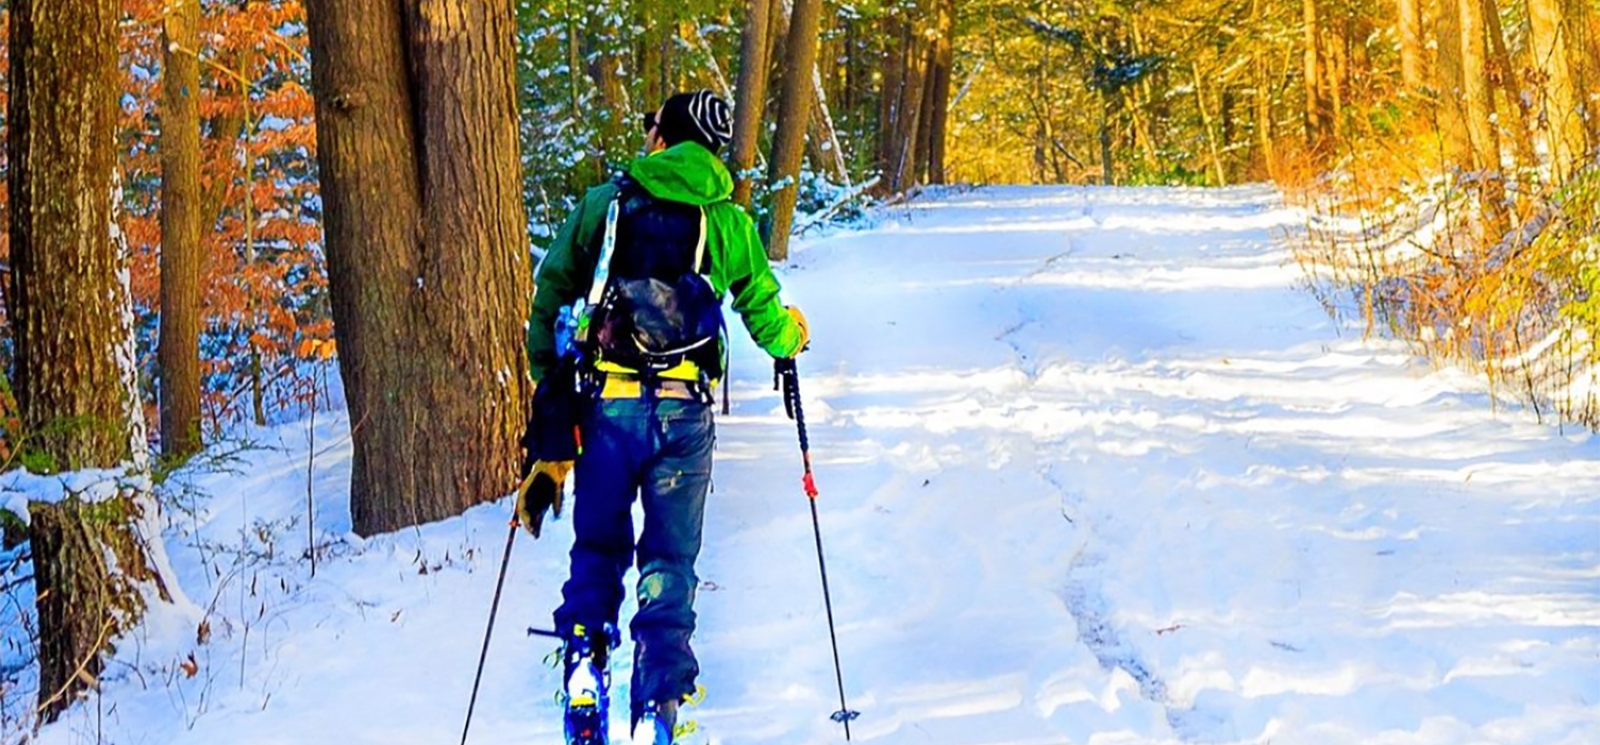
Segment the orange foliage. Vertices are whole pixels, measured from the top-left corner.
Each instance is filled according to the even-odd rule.
[[[251,413],[303,406],[315,401],[314,363],[325,364],[332,355],[332,329],[318,215],[313,114],[304,12],[301,0],[202,0],[201,59],[202,202],[215,213],[203,217],[209,265],[203,280],[205,318],[201,354],[206,380],[203,400],[210,430]],[[137,311],[141,375],[149,409],[154,406],[155,352],[159,291],[161,17],[166,0],[124,0],[121,45],[124,96],[118,140],[122,195],[120,224],[132,255],[132,289]],[[8,11],[0,5],[0,110],[8,103]],[[6,439],[15,436],[8,396],[0,396],[0,455]],[[6,182],[0,177],[0,224],[8,224]],[[0,262],[8,258],[7,233],[0,229]],[[160,420],[148,409],[148,422]],[[6,166],[0,147],[0,170]]]
[[[203,238],[210,258],[203,282],[205,319],[201,354],[206,377],[204,405],[211,428],[251,413],[302,405],[311,400],[314,377],[303,361],[327,359],[307,350],[332,341],[314,167],[315,141],[304,13],[300,0],[253,0],[244,3],[203,1],[200,39],[202,144],[201,183],[203,205],[215,212],[204,216]],[[133,294],[141,312],[141,368],[153,371],[155,314],[159,312],[160,170],[158,143],[160,120],[161,15],[165,0],[124,0],[123,65],[125,94],[121,137],[124,204],[122,226],[133,253]]]

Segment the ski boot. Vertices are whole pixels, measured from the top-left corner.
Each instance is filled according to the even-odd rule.
[[[603,628],[591,630],[582,625],[575,625],[563,648],[563,687],[565,736],[567,745],[608,745],[607,725],[610,678],[607,668],[609,652],[613,649],[617,635],[609,624]]]
[[[633,724],[632,745],[671,745],[676,737],[677,716],[679,705],[677,699],[663,702],[648,701],[642,706]]]

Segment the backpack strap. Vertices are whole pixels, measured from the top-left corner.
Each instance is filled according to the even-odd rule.
[[[698,209],[699,215],[699,227],[694,259],[691,270],[694,274],[705,273],[702,269],[707,238],[707,219],[704,206],[700,205]]]

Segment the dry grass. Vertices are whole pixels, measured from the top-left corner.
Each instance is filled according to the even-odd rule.
[[[1307,150],[1283,161],[1281,179],[1288,197],[1312,215],[1296,255],[1326,308],[1360,318],[1366,333],[1391,336],[1411,342],[1419,352],[1443,364],[1458,365],[1483,373],[1497,398],[1525,403],[1540,417],[1600,426],[1593,338],[1600,327],[1600,304],[1591,298],[1595,272],[1600,176],[1591,169],[1560,188],[1540,188],[1531,172],[1512,171],[1507,179],[1445,169],[1436,129],[1429,125],[1408,130],[1370,131],[1346,137],[1344,149],[1319,169],[1318,159],[1329,155]],[[1506,192],[1502,215],[1489,215],[1483,200],[1485,190]]]

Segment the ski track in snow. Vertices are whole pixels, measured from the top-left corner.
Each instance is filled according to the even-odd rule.
[[[1363,339],[1325,316],[1278,238],[1305,222],[1267,189],[1005,188],[942,191],[876,215],[871,227],[805,240],[783,272],[787,298],[806,309],[816,337],[801,366],[843,671],[856,741],[958,744],[1283,743],[1321,745],[1594,745],[1600,737],[1600,469],[1593,440],[1491,406],[1474,377],[1431,367],[1395,342]],[[346,420],[331,416],[316,423],[317,522],[333,545],[314,579],[301,562],[307,471],[304,423],[264,433],[283,449],[248,452],[238,474],[193,474],[200,508],[171,546],[190,597],[214,602],[213,641],[196,646],[193,619],[158,617],[106,675],[107,722],[125,743],[457,743],[505,534],[506,501],[472,510],[463,518],[364,541],[348,536]],[[734,323],[733,414],[719,419],[717,470],[708,508],[695,643],[709,697],[686,713],[702,725],[695,743],[836,743],[843,733],[827,716],[840,707],[794,430],[771,386],[770,368]],[[548,624],[564,574],[571,523],[556,520],[540,542],[518,539],[470,742],[491,745],[559,741],[556,673],[539,662],[553,645],[522,630]],[[44,745],[95,741],[95,707],[82,705],[36,740]],[[261,535],[273,536],[269,558],[240,563],[223,545],[247,543],[262,553]],[[631,644],[616,655],[614,700],[625,701]],[[171,674],[173,663],[194,651],[202,667],[195,679]]]

